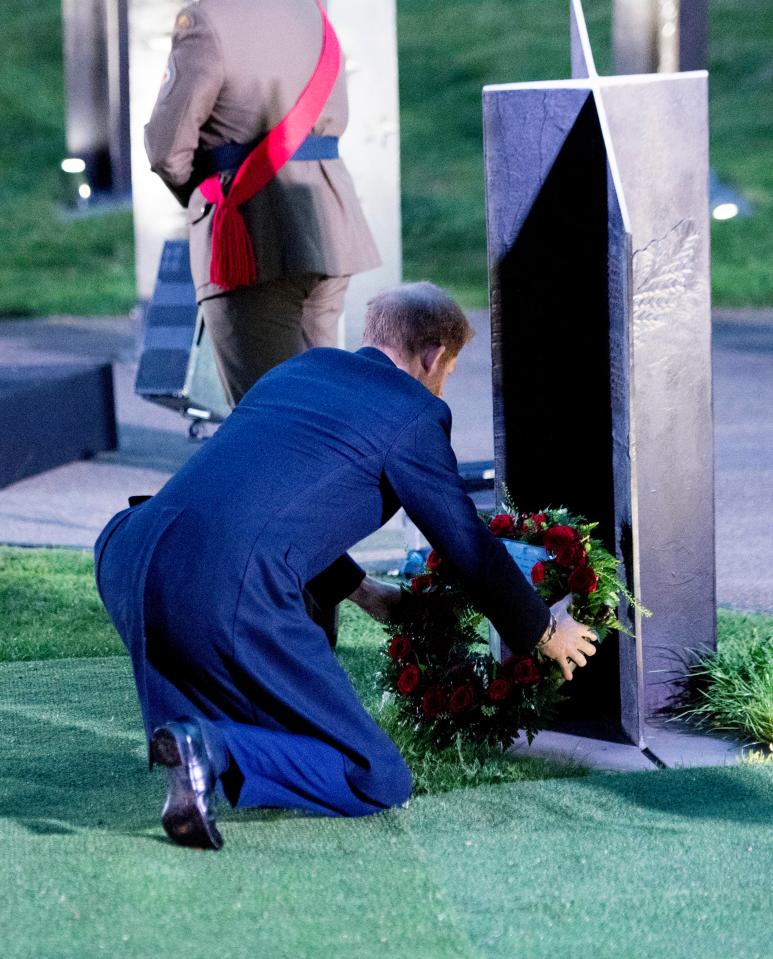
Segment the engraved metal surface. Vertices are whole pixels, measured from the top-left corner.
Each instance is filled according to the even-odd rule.
[[[689,218],[678,222],[663,238],[654,240],[643,249],[633,252],[633,270],[635,278],[635,290],[633,298],[633,316],[634,342],[637,347],[646,346],[645,341],[656,334],[667,324],[672,328],[672,334],[689,334],[689,328],[685,321],[699,308],[706,293],[705,284],[698,276],[698,262],[699,236],[694,223]]]

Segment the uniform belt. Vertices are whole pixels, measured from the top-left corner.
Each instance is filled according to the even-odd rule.
[[[238,168],[244,160],[263,138],[262,137],[246,144],[225,144],[200,153],[196,159],[196,167],[202,178],[221,172]],[[296,161],[330,160],[339,158],[338,137],[331,136],[309,135],[290,159]]]

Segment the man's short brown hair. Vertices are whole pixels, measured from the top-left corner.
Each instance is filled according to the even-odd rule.
[[[459,305],[443,290],[429,281],[404,284],[380,293],[367,303],[363,341],[376,346],[387,346],[409,355],[415,355],[427,348],[441,345],[445,346],[450,356],[455,356],[474,335],[474,331]]]

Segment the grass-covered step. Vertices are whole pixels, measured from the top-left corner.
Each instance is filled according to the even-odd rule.
[[[245,959],[402,958],[408,954],[426,959],[527,956],[531,959],[650,959],[661,954],[672,959],[762,959],[769,956],[769,876],[773,867],[773,766],[756,766],[551,779],[457,790],[414,798],[406,808],[363,819],[334,820],[273,811],[220,814],[225,847],[219,854],[185,850],[166,842],[158,819],[164,792],[162,770],[148,774],[128,660],[114,658],[0,664],[0,887],[4,892],[0,921],[5,959],[91,959],[99,956]]]

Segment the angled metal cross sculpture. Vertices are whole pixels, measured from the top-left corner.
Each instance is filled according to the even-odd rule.
[[[611,639],[573,685],[588,709],[615,715],[632,741],[645,746],[647,726],[676,696],[695,650],[715,646],[714,510],[709,249],[707,77],[706,72],[600,77],[596,71],[580,0],[571,0],[572,80],[488,86],[483,94],[492,334],[495,448],[498,483],[508,489],[516,505],[529,509],[562,504],[600,522],[599,533],[621,558],[631,590],[653,613],[651,620],[630,614],[632,637],[620,636],[617,650]]]

